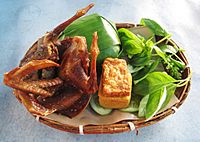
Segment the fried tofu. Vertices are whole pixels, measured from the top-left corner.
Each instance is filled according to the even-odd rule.
[[[99,92],[98,91],[99,101],[100,105],[106,108],[123,108],[128,107],[129,103],[130,103],[131,95],[132,81],[132,77],[130,73],[129,74],[128,69],[126,61],[124,59],[112,58],[107,58],[104,62],[102,66],[102,73],[100,85]]]

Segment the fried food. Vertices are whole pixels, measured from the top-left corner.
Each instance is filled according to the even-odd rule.
[[[126,61],[124,59],[112,58],[107,58],[104,62],[102,66],[102,74],[100,86],[98,94],[99,98],[100,105],[106,108],[124,108],[128,106],[130,102],[131,97],[132,77],[128,70]]]

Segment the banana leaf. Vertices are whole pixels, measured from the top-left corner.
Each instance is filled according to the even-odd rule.
[[[61,40],[68,36],[70,37],[77,36],[82,36],[86,37],[88,50],[90,51],[90,47],[92,40],[92,36],[95,31],[97,31],[98,37],[98,44],[100,51],[100,53],[97,59],[97,63],[99,66],[103,62],[105,58],[110,57],[117,57],[120,49],[120,39],[119,39],[115,24],[114,24],[103,17],[97,14],[92,14],[79,19],[78,19],[72,23],[67,27],[65,29],[60,36],[60,38]]]

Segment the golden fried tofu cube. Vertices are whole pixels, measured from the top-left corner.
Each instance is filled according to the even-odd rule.
[[[131,97],[132,81],[132,77],[128,70],[127,64],[125,60],[124,59],[112,58],[107,58],[104,62],[102,66],[102,74],[100,86],[98,94],[99,98],[99,101],[100,105],[106,108],[123,108],[128,107]]]

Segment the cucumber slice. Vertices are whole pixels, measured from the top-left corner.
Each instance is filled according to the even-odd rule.
[[[91,99],[90,101],[90,105],[95,112],[101,115],[107,115],[111,113],[112,111],[112,109],[105,108],[101,106],[100,106],[99,102],[99,98],[97,94],[94,94]]]
[[[135,112],[139,111],[139,105],[141,97],[139,96],[133,95],[130,102],[129,106],[126,108],[120,109],[120,111],[127,112]]]

